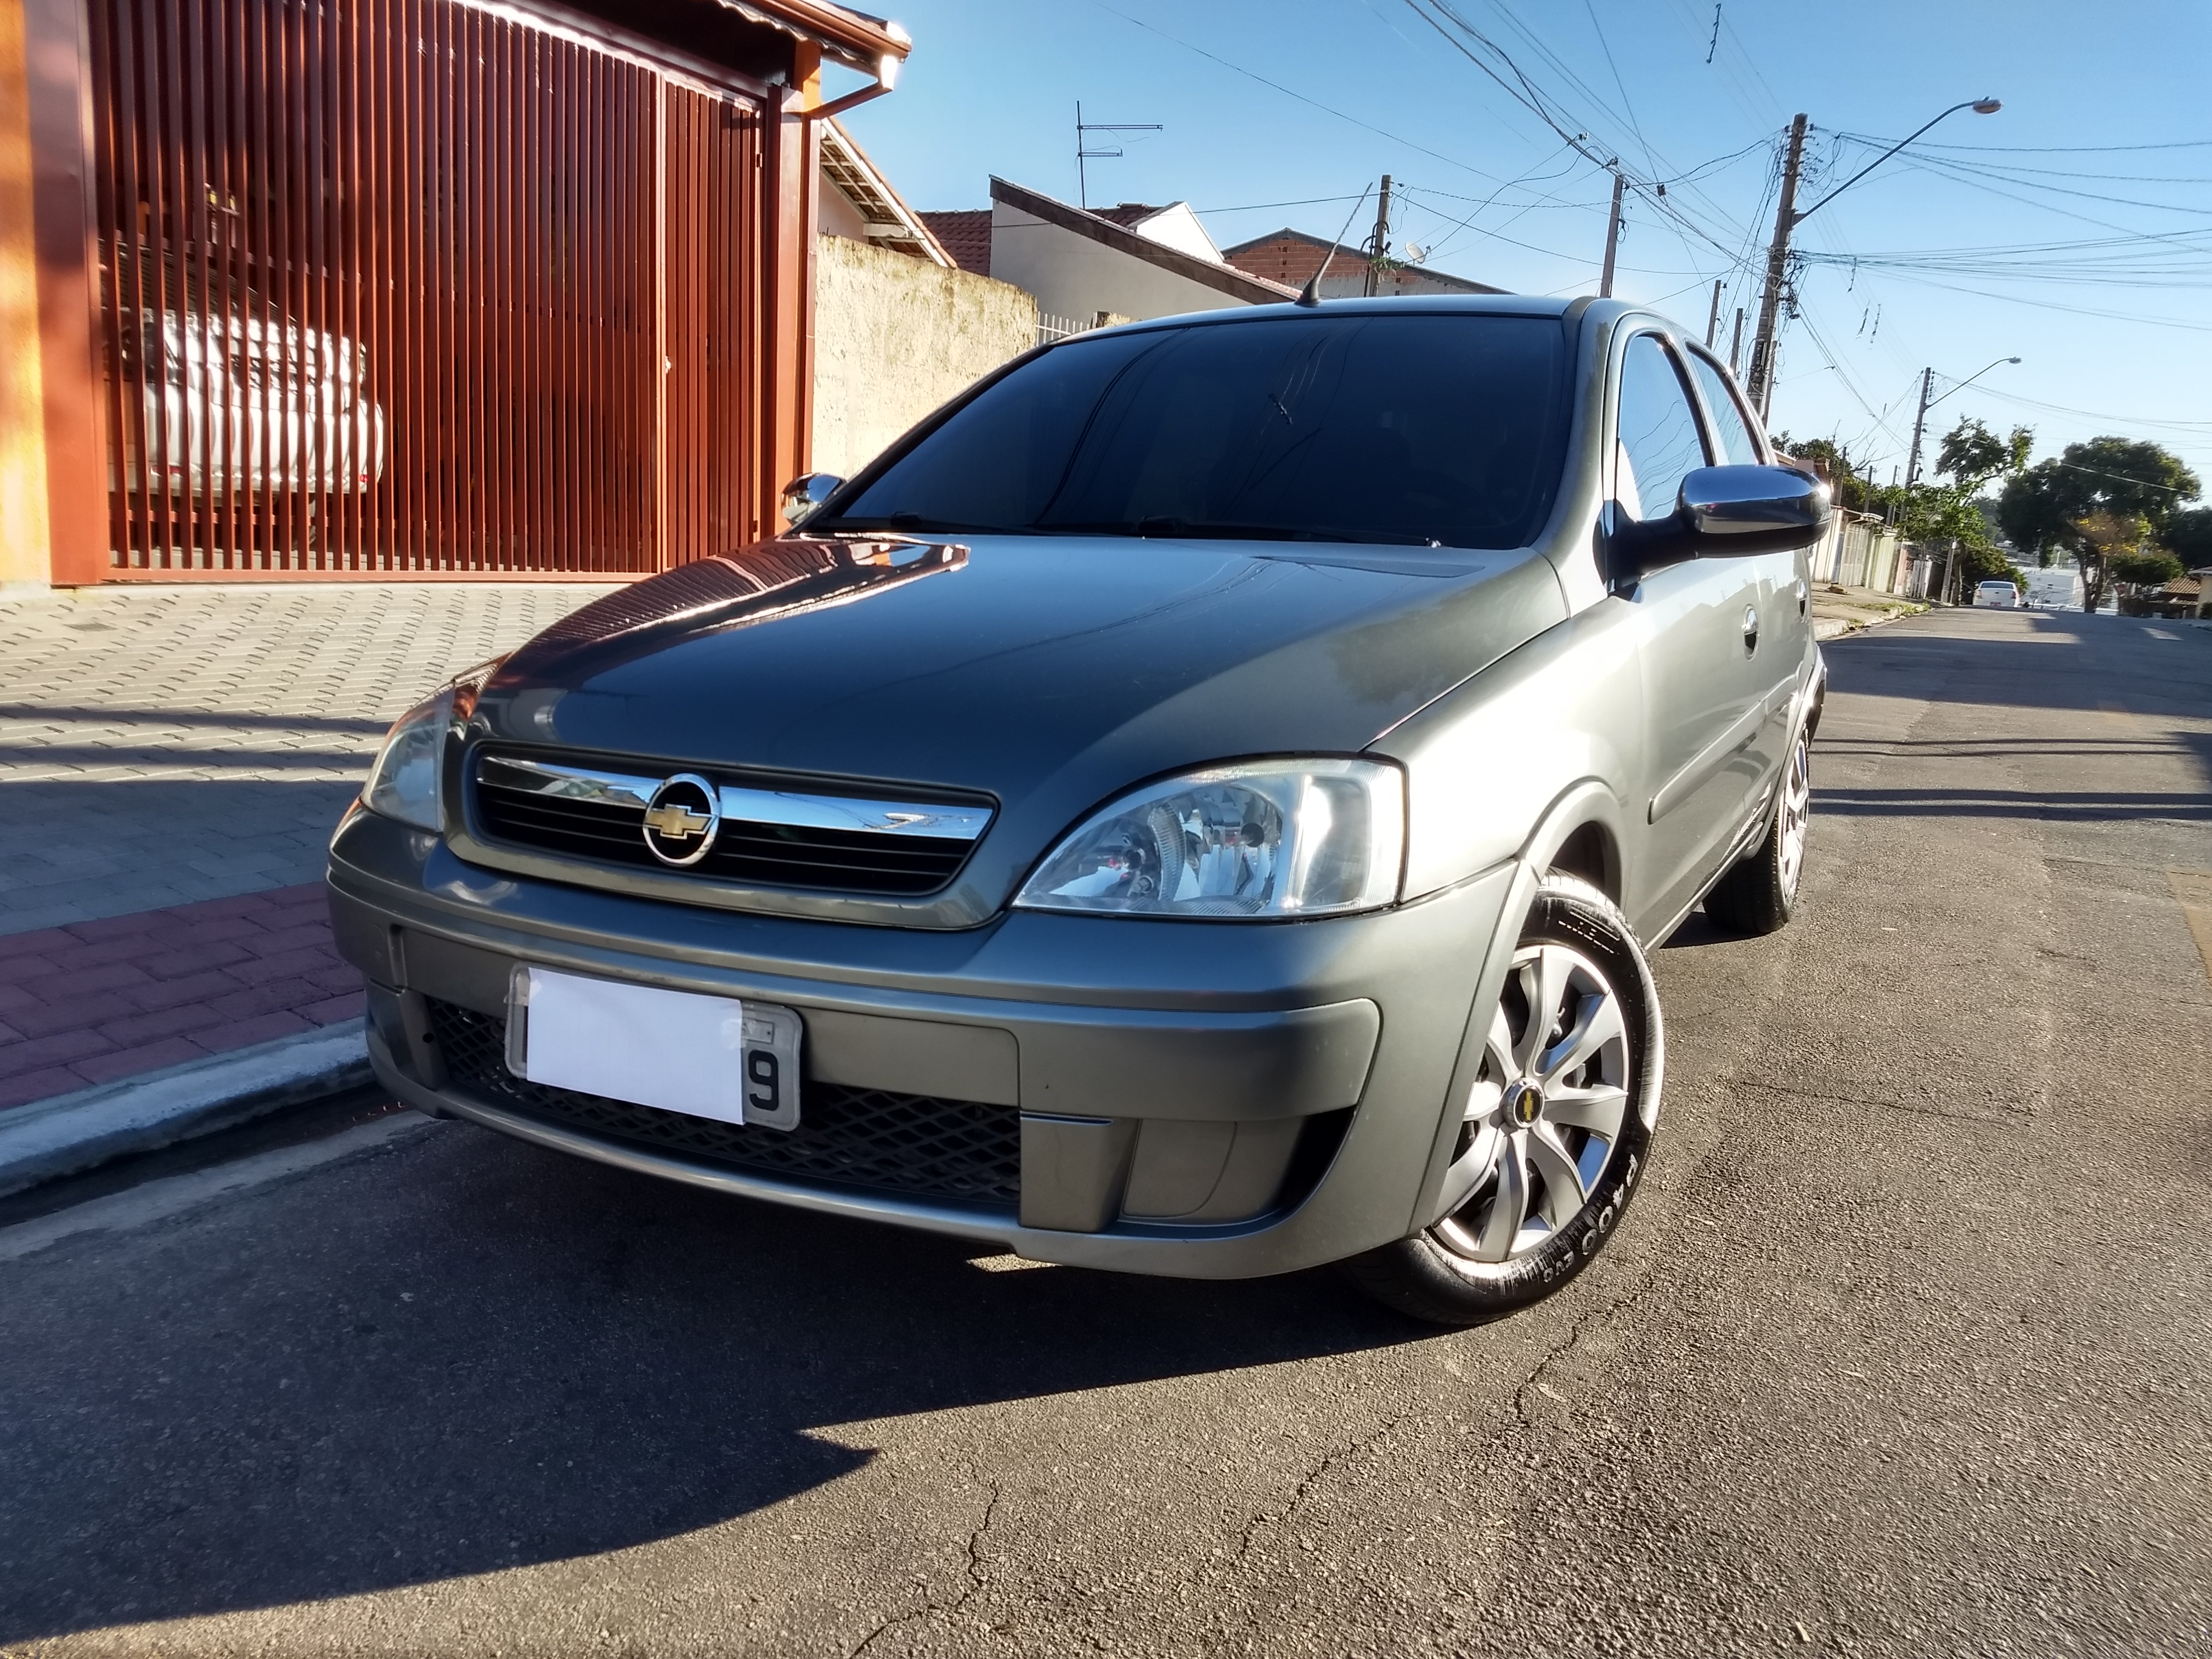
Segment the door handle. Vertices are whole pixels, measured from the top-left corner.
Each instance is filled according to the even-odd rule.
[[[1756,607],[1747,606],[1742,624],[1742,633],[1747,655],[1755,652],[1759,639],[1760,624]]]

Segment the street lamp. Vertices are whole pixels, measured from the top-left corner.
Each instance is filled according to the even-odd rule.
[[[1808,208],[1799,211],[1794,205],[1808,118],[1800,112],[1792,122],[1773,236],[1770,246],[1758,325],[1754,337],[1747,390],[1753,404],[1764,415],[1771,401],[1774,352],[1781,296],[1791,234],[1796,226],[1954,112],[1970,109],[1979,114],[1994,114],[2002,107],[1998,99],[1984,97],[1953,105],[1896,143]]]
[[[2017,356],[1996,359],[1975,374],[1955,384],[1943,393],[1931,398],[1933,367],[1924,368],[1920,399],[1909,457],[1905,483],[1908,489],[1916,483],[1919,466],[1926,414],[1934,404],[1970,385],[1996,367],[2006,364],[2018,365],[2022,360]]]
[[[1804,220],[1950,115],[1968,108],[1983,116],[2000,112],[2002,105],[1998,100],[1986,97],[1966,101],[1949,107],[1895,144],[1808,208],[1792,215],[1792,227]]]

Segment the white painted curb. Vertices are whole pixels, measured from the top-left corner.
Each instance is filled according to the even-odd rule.
[[[0,1195],[129,1154],[149,1151],[230,1127],[276,1110],[366,1084],[372,1079],[361,1018],[232,1053],[219,1054],[0,1113]]]

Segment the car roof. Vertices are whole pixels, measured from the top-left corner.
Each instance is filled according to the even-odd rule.
[[[1423,314],[1553,319],[1572,325],[1588,317],[1607,324],[1631,315],[1662,324],[1692,346],[1698,343],[1682,325],[1654,309],[1615,300],[1526,295],[1464,295],[1437,294],[1330,299],[1314,306],[1284,303],[1224,308],[1148,319],[1065,337],[1054,347],[1106,335],[1200,325],[1230,326],[1286,319],[1343,321],[1379,315]]]

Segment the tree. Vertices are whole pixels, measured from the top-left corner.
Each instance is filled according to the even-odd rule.
[[[2113,578],[2115,563],[2135,561],[2148,531],[2148,523],[2142,515],[2103,510],[2086,514],[2074,524],[2085,589],[2085,609],[2094,611],[2102,603],[2106,584]]]
[[[2165,525],[2159,539],[2187,571],[2212,568],[2212,507],[2202,507],[2175,512]]]
[[[2111,580],[2142,586],[2160,586],[2185,574],[2181,562],[2172,554],[2162,550],[2151,550],[2130,553],[2116,553],[2106,560],[2106,573]]]
[[[1846,448],[1832,439],[1818,438],[1797,441],[1786,433],[1772,435],[1771,441],[1778,454],[1804,461],[1817,461],[1828,479],[1836,505],[1856,512],[1879,512],[1881,490],[1872,490],[1861,477]]]
[[[2147,533],[2159,534],[2201,488],[2197,476],[2173,453],[2151,442],[2106,435],[2068,447],[2059,457],[2027,468],[2010,478],[1999,497],[1997,516],[2013,546],[2047,565],[2057,556],[2079,561],[2084,579],[2084,608],[2094,611],[2102,600],[2106,580],[2105,561],[2112,551],[2134,552]],[[2127,526],[2143,526],[2129,537]]]
[[[2019,472],[2027,465],[2034,442],[2032,428],[2015,426],[2005,438],[2000,438],[1978,420],[1963,417],[1939,445],[1936,470],[1938,475],[1950,477],[1961,489],[1971,494],[1994,478]]]

